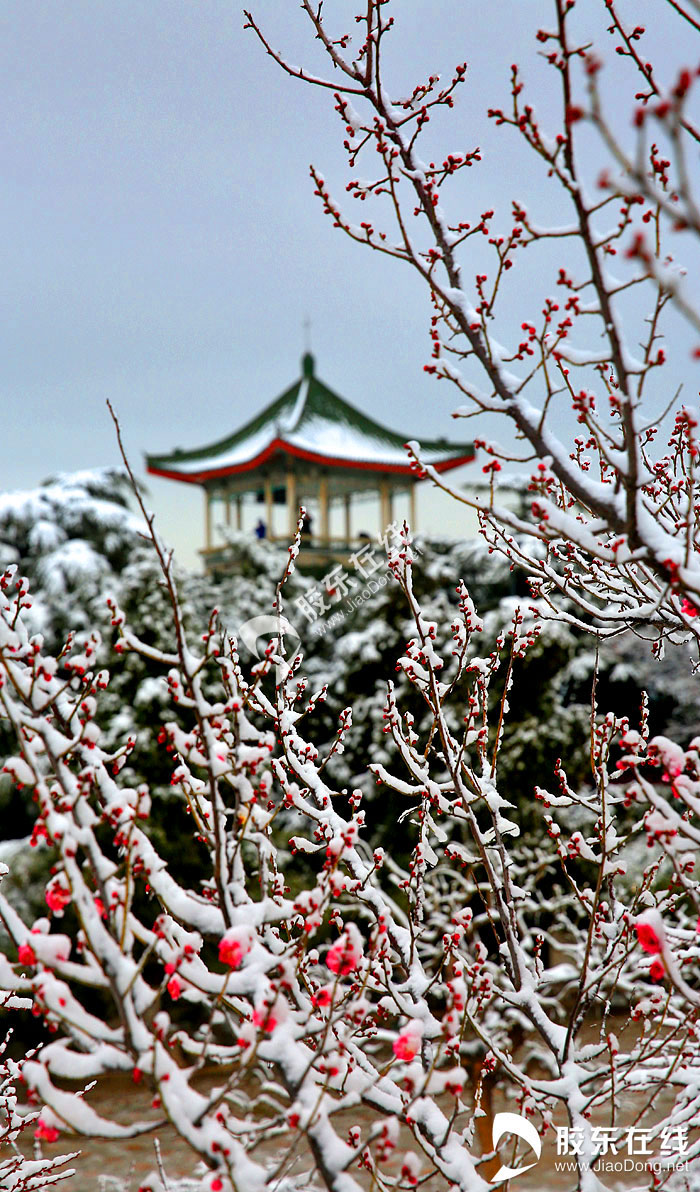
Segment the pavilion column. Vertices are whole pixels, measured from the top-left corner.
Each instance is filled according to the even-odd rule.
[[[238,531],[242,531],[242,497],[239,493],[235,498],[236,506],[236,528]]]
[[[212,546],[212,503],[210,491],[205,487],[205,546],[206,550],[210,550]]]
[[[351,508],[351,494],[346,492],[344,499],[345,521],[345,541],[349,544],[352,539]]]
[[[417,533],[416,493],[416,488],[415,484],[411,484],[409,491],[409,521],[412,534]]]
[[[268,540],[273,538],[273,528],[272,524],[273,518],[273,505],[272,486],[270,477],[266,476],[264,480],[264,493],[266,513],[266,531]]]
[[[392,503],[392,495],[388,477],[382,476],[379,483],[380,507],[380,529],[383,534],[384,532],[393,519]]]
[[[231,524],[231,503],[232,499],[230,493],[226,493],[225,500],[225,520],[227,528],[230,528]]]
[[[286,497],[288,517],[288,534],[290,538],[293,538],[297,531],[298,511],[299,513],[296,486],[296,476],[294,471],[289,467],[286,476]]]
[[[327,544],[329,540],[329,503],[328,478],[326,474],[321,474],[319,481],[320,528],[319,535],[319,539],[322,543]]]

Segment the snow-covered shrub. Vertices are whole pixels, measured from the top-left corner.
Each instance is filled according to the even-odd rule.
[[[143,538],[143,524],[130,508],[130,486],[126,472],[117,468],[104,468],[54,476],[36,489],[0,494],[0,565],[17,564],[30,581],[32,589],[32,606],[27,619],[55,645],[70,631],[91,628],[105,589],[137,554],[148,555]]]
[[[0,896],[0,914],[16,948],[0,957],[0,985],[28,999],[50,1033],[22,1074],[48,1125],[119,1139],[172,1123],[207,1170],[198,1185],[207,1192],[276,1187],[282,1175],[306,1188],[359,1189],[354,1167],[371,1172],[379,1186],[409,1185],[433,1172],[447,1186],[477,1192],[495,1172],[489,1130],[494,1086],[545,1132],[566,1124],[580,1134],[583,1150],[572,1161],[586,1187],[586,1165],[596,1153],[599,1122],[614,1130],[616,1098],[641,1089],[649,1111],[638,1120],[657,1148],[667,1132],[692,1121],[700,1108],[696,922],[700,901],[689,850],[694,828],[680,813],[700,797],[699,756],[609,716],[593,721],[591,781],[584,794],[569,787],[562,769],[556,790],[537,792],[548,834],[536,855],[519,851],[515,809],[498,785],[498,757],[508,700],[521,658],[538,635],[538,623],[520,610],[494,649],[480,657],[474,646],[483,628],[465,587],[459,584],[450,627],[429,620],[414,594],[411,542],[405,533],[388,558],[395,592],[402,592],[415,627],[397,665],[430,716],[425,732],[398,703],[393,682],[386,689],[383,726],[396,745],[397,765],[372,764],[376,779],[405,801],[409,865],[364,843],[363,792],[329,784],[327,758],[301,730],[318,697],[305,683],[301,654],[287,664],[282,633],[250,673],[212,622],[195,648],[186,634],[168,561],[158,547],[172,610],[172,647],[166,651],[138,639],[116,601],[111,610],[122,653],[137,652],[164,676],[174,716],[159,730],[160,744],[189,834],[202,876],[186,886],[165,863],[146,830],[151,812],[150,789],[127,778],[131,739],[105,747],[99,707],[111,680],[93,664],[98,640],[55,660],[23,626],[24,584],[8,571],[0,611],[0,703],[17,736],[18,752],[5,766],[37,798],[38,830],[57,849],[57,862],[46,891],[47,912],[29,926]],[[151,1113],[127,1124],[103,1117],[65,1083],[97,1080],[115,1071],[152,1090]],[[629,842],[640,836],[649,844],[647,863],[627,903],[615,894]],[[282,871],[278,825],[285,816],[285,846],[306,859],[292,892]],[[613,1034],[607,1019],[613,1007],[627,1016],[626,1030]],[[502,695],[491,709],[490,680],[505,667]],[[331,749],[339,752],[352,718],[346,710]],[[542,875],[557,868],[563,878],[548,889]],[[688,1159],[700,1151],[700,1139],[685,1139]],[[678,812],[664,792],[672,781]],[[275,596],[282,617],[284,581]]]

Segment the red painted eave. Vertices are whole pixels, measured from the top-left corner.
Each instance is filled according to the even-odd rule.
[[[321,455],[288,443],[280,439],[275,439],[260,453],[249,461],[228,467],[207,469],[187,474],[164,468],[148,466],[147,473],[191,484],[205,484],[209,481],[245,473],[254,470],[266,462],[276,452],[287,454],[324,466],[352,470],[371,471],[410,476],[414,476],[410,463],[402,464],[386,464],[379,461],[356,461]],[[430,465],[439,473],[445,472],[473,461],[475,457],[473,453],[450,458]]]

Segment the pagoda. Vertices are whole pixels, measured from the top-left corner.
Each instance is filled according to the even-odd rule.
[[[205,565],[210,572],[226,570],[226,530],[244,528],[244,503],[254,502],[263,515],[266,538],[288,543],[296,531],[300,504],[314,513],[311,531],[302,536],[302,554],[309,562],[344,558],[365,534],[353,522],[354,504],[378,498],[380,526],[392,523],[394,497],[401,492],[409,496],[409,524],[416,529],[415,488],[419,479],[412,467],[405,445],[409,435],[392,432],[333,392],[316,376],[314,356],[307,352],[302,359],[302,375],[291,387],[233,434],[212,444],[193,450],[176,450],[168,455],[146,455],[148,473],[204,488],[205,499]],[[421,439],[421,459],[441,473],[474,460],[474,444]],[[331,520],[338,522],[337,510],[341,512],[342,533],[331,534]],[[275,516],[277,506],[284,506],[284,525]],[[214,541],[220,527],[223,542]],[[223,517],[215,521],[217,504]]]

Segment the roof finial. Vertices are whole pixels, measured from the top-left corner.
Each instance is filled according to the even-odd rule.
[[[304,377],[313,377],[315,361],[311,351],[311,320],[308,313],[303,320],[304,340],[305,351],[302,360],[302,370]]]

